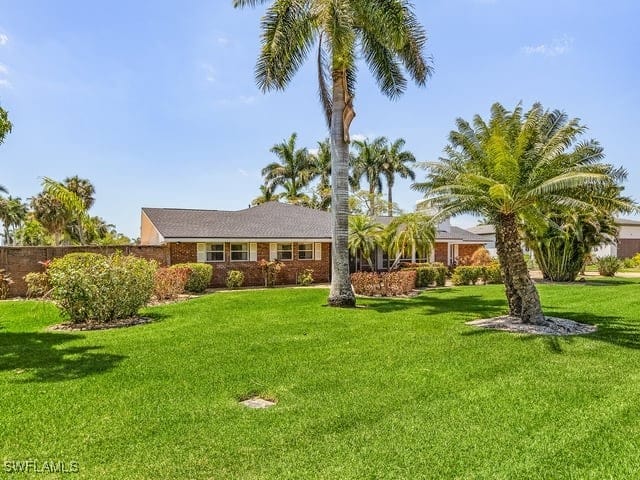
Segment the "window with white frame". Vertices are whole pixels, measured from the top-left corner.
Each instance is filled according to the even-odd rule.
[[[207,244],[206,257],[206,262],[224,262],[225,260],[224,243],[213,243],[211,244]]]
[[[249,245],[246,243],[231,243],[230,248],[230,257],[231,261],[248,261],[249,257]]]
[[[278,244],[277,249],[277,259],[281,261],[293,260],[293,244],[289,243],[284,244]]]
[[[314,243],[300,243],[298,246],[298,260],[314,260]]]

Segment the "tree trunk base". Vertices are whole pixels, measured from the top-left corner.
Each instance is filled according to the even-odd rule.
[[[328,298],[328,306],[332,307],[343,308],[356,308],[356,297],[352,294],[345,294],[343,295],[333,295]]]

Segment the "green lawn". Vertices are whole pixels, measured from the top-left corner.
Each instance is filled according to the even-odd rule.
[[[640,473],[640,279],[594,279],[584,284],[539,286],[547,314],[599,324],[598,333],[585,337],[536,337],[474,329],[463,322],[504,313],[505,303],[501,286],[451,288],[429,291],[411,300],[362,299],[360,310],[336,310],[322,306],[328,293],[322,288],[217,293],[179,304],[148,309],[156,323],[125,329],[79,333],[48,333],[44,327],[61,321],[53,307],[43,302],[0,302],[0,460],[77,461],[81,472],[67,477],[88,479],[347,478],[399,478],[576,479],[637,478]],[[253,392],[277,398],[278,406],[268,410],[250,410],[237,405],[237,399]],[[0,469],[0,478],[57,478],[53,475],[9,474]]]

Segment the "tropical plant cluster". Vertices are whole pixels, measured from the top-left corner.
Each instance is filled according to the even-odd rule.
[[[154,291],[154,277],[158,263],[133,256],[126,256],[119,252],[109,256],[91,253],[73,253],[52,261],[47,272],[52,289],[51,297],[66,316],[74,323],[83,323],[88,321],[102,323],[135,316],[140,308],[148,303]]]
[[[308,286],[314,283],[314,279],[313,275],[314,271],[313,269],[304,269],[302,272],[298,273],[297,280],[297,284],[303,286]]]
[[[43,178],[43,190],[25,202],[20,197],[0,196],[0,221],[3,225],[2,234],[3,245],[18,246],[61,245],[123,245],[133,243],[131,239],[117,232],[114,225],[108,223],[100,217],[91,215],[90,210],[95,202],[95,189],[89,180],[75,176],[65,178],[61,183],[49,178]],[[0,192],[7,193],[5,189],[0,187]]]
[[[417,271],[408,269],[410,270],[401,270],[380,273],[374,272],[356,272],[351,275],[351,283],[356,294],[360,295],[376,297],[390,297],[407,295],[415,289],[416,283]]]
[[[596,266],[597,264],[598,273],[602,276],[613,277],[623,265],[623,262],[615,256],[605,256],[597,259]]]

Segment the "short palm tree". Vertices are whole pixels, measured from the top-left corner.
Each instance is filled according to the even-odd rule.
[[[355,307],[355,296],[352,291],[349,273],[348,231],[349,159],[350,125],[355,116],[354,103],[358,50],[377,81],[382,93],[393,99],[398,98],[407,88],[406,72],[419,85],[424,85],[432,72],[422,52],[426,43],[426,35],[408,0],[232,0],[235,7],[269,5],[262,21],[262,47],[256,69],[257,83],[262,90],[284,90],[315,45],[320,97],[330,131],[332,162],[332,214],[333,218],[332,261],[332,283],[328,302],[330,306]]]
[[[396,268],[401,258],[414,252],[422,258],[427,258],[432,252],[436,234],[436,229],[431,217],[419,212],[403,214],[394,218],[387,227],[385,234],[387,251],[389,258],[394,258],[394,262],[389,266],[392,269]]]
[[[371,270],[374,270],[372,256],[376,249],[381,243],[384,228],[382,224],[376,221],[372,217],[365,215],[354,215],[349,217],[349,235],[348,242],[350,254],[355,258],[356,264],[356,269],[358,269],[358,258],[361,257],[365,259],[369,265]]]
[[[286,197],[291,198],[296,198],[303,193],[302,191],[309,183],[312,177],[313,166],[310,155],[306,148],[296,149],[297,134],[293,133],[289,139],[273,146],[270,151],[277,156],[280,161],[271,163],[262,169],[262,173],[266,185],[274,191],[279,186],[284,186],[286,190]]]
[[[401,178],[415,180],[415,171],[410,167],[416,162],[416,158],[411,152],[404,149],[406,143],[404,139],[400,138],[395,141],[385,149],[381,171],[386,180],[388,192],[387,191],[388,212],[388,216],[393,216],[393,188],[395,184],[395,179],[397,175]]]
[[[463,119],[457,119],[457,130],[450,132],[449,144],[445,149],[446,156],[438,162],[427,164],[430,170],[425,183],[414,184],[414,188],[425,193],[429,203],[440,210],[438,217],[443,218],[466,212],[483,216],[485,223],[495,225],[497,253],[504,273],[506,292],[511,315],[518,317],[525,323],[545,323],[538,293],[529,275],[522,248],[521,228],[523,224],[541,223],[545,221],[545,214],[555,208],[564,208],[589,212],[603,207],[611,211],[621,204],[618,200],[589,194],[615,185],[624,178],[625,172],[602,162],[603,150],[595,140],[577,142],[585,129],[576,118],[571,120],[561,111],[546,111],[537,103],[525,114],[520,104],[512,112],[497,103],[492,106],[489,123],[476,114],[471,124]]]
[[[352,186],[359,188],[360,180],[364,177],[368,184],[369,202],[370,211],[367,213],[372,216],[376,210],[375,201],[376,192],[381,192],[382,188],[383,166],[388,142],[385,137],[378,137],[371,141],[366,140],[358,141],[354,141],[355,150],[353,159]]]
[[[3,229],[4,245],[10,245],[15,244],[15,239],[12,233],[13,230],[21,226],[27,216],[28,210],[26,204],[19,198],[9,196],[6,198],[0,198],[0,220],[3,224]]]

